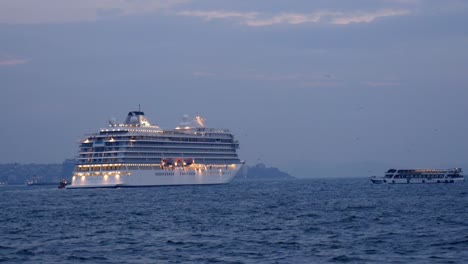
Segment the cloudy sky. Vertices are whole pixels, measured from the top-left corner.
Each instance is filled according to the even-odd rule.
[[[347,168],[354,170],[351,174],[379,173],[387,167],[468,167],[468,0],[319,0],[315,1],[303,0],[79,0],[0,0],[0,89],[1,131],[0,162],[42,163],[59,162],[76,155],[77,144],[84,134],[94,132],[112,116],[122,121],[128,111],[137,109],[140,104],[151,122],[166,128],[175,128],[183,114],[202,114],[209,126],[229,128],[241,142],[240,156],[250,164],[264,162],[299,176],[315,176],[319,174],[347,174]]]

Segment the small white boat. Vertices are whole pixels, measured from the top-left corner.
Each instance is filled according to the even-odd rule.
[[[464,178],[461,168],[455,168],[451,169],[390,169],[386,172],[384,176],[372,176],[370,179],[373,183],[378,184],[386,183],[391,184],[412,184],[435,183],[449,183],[464,182]]]

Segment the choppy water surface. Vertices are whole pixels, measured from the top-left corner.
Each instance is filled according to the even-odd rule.
[[[78,262],[99,263],[321,263],[326,262],[351,263],[468,263],[468,184],[402,185],[372,185],[367,179],[327,180],[303,180],[283,182],[234,182],[229,185],[110,189],[62,190],[51,187],[0,187],[0,262],[41,263],[74,263]]]

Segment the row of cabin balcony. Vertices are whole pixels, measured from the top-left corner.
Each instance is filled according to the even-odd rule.
[[[114,159],[101,159],[103,160],[95,161],[80,161],[76,164],[79,165],[101,165],[105,164],[124,163],[122,164],[136,163],[140,164],[145,163],[156,163],[161,164],[161,160],[155,159],[147,159],[143,160],[135,159],[126,159],[122,160],[122,159],[118,160]],[[197,164],[240,164],[240,160],[238,159],[205,159],[203,160],[197,161],[196,165]]]
[[[192,151],[209,152],[213,151],[226,152],[226,151],[231,152],[235,152],[238,150],[235,148],[214,148],[216,147],[206,148],[201,147],[199,148],[184,148],[170,147],[152,148],[144,147],[138,146],[140,147],[109,147],[87,148],[81,148],[79,152],[86,152],[90,153],[101,152],[107,152],[111,151],[116,152],[124,152],[128,151],[133,152],[137,151],[152,152],[179,151],[177,152]]]
[[[155,148],[153,149],[162,148],[180,148],[178,149],[187,148],[198,148],[196,149],[205,148],[210,148],[233,149],[237,149],[239,145],[235,144],[179,144],[115,144],[109,143],[102,146],[94,146],[82,145],[81,144],[80,149],[88,149],[101,148],[105,147],[107,148],[111,147],[116,148],[135,148],[139,147],[144,148]]]
[[[163,140],[165,141],[157,140],[150,140],[144,139],[146,140],[118,139],[107,139],[100,141],[93,141],[87,140],[83,141],[80,145],[84,147],[91,147],[97,145],[97,144],[102,145],[118,145],[116,146],[125,145],[132,145],[136,144],[147,145],[163,145],[170,144],[179,145],[177,144],[184,145],[202,145],[206,144],[221,145],[230,145],[232,144],[239,145],[239,142],[236,140],[230,140],[208,141],[183,141]]]
[[[151,154],[139,154],[130,155],[132,154],[124,155],[114,155],[110,154],[106,155],[107,154],[97,155],[80,155],[76,158],[81,159],[85,159],[102,158],[106,157],[115,158],[139,158],[137,157],[146,158],[150,157],[153,158],[163,158],[167,157],[168,158],[187,157],[187,155],[183,155],[173,154],[167,153],[169,154],[161,154],[157,155]],[[194,155],[189,155],[189,157],[207,158],[218,157],[227,157],[236,158],[239,156],[235,153],[231,154],[195,154],[194,152]]]
[[[204,128],[182,128],[178,127],[173,130],[163,130],[159,128],[153,127],[142,127],[138,125],[128,124],[120,124],[118,125],[114,125],[111,127],[126,127],[124,128],[101,129],[99,133],[142,133],[140,132],[147,133],[170,134],[203,134],[201,135],[210,134],[219,135],[230,134],[229,129]],[[134,129],[133,127],[138,127],[138,129]]]
[[[97,139],[92,139],[87,141],[85,140],[81,143],[102,142],[151,142],[164,143],[168,142],[183,143],[187,144],[188,143],[239,143],[238,140],[228,139],[211,139],[197,138],[193,140],[192,140],[188,138],[186,140],[179,138],[169,138],[165,139],[157,138],[144,138],[140,139],[126,138],[109,138],[105,137],[107,138]]]
[[[219,148],[209,148],[211,149],[203,148],[178,148],[180,149],[174,148],[156,148],[158,149],[152,148],[119,148],[121,149],[113,148],[106,148],[101,150],[91,149],[81,150],[79,154],[102,153],[106,153],[110,152],[115,153],[138,152],[145,152],[145,153],[149,152],[153,153],[166,152],[176,152],[174,151],[191,153],[196,152],[205,153],[212,152],[210,153],[217,152],[221,153],[228,152],[236,152],[236,149],[230,148],[221,149]]]
[[[238,146],[234,145],[206,146],[188,146],[184,145],[176,146],[156,146],[134,145],[130,145],[128,146],[110,146],[88,147],[79,147],[79,150],[83,152],[95,152],[99,151],[118,150],[143,150],[147,151],[148,150],[157,151],[164,150],[162,151],[173,150],[183,151],[186,150],[218,150],[225,151],[223,150],[236,151],[238,148]]]
[[[239,156],[235,153],[229,154],[203,154],[193,153],[193,155],[189,155],[167,154],[158,154],[160,155],[153,154],[149,153],[151,154],[133,155],[110,155],[112,154],[107,155],[103,154],[104,155],[79,155],[78,157],[79,159],[108,157],[117,158],[128,158],[126,157],[136,158],[140,157],[143,158],[152,157],[150,158],[157,157],[161,158],[164,157],[216,157],[237,157]]]
[[[212,156],[239,155],[235,152],[205,152],[207,153],[197,152],[184,153],[176,152],[156,152],[158,153],[150,152],[121,152],[117,153],[113,152],[102,152],[98,153],[91,153],[85,154],[81,153],[77,156],[82,157],[91,157],[112,156],[116,157],[137,156],[171,156],[190,157],[195,155],[200,156]]]
[[[110,154],[88,155],[80,155],[76,157],[79,159],[84,159],[103,158],[103,157],[116,158],[166,158],[164,157],[170,158],[187,157],[208,158],[212,158],[225,157],[238,158],[238,155],[235,153],[212,154],[211,153],[207,154],[194,153],[191,155],[181,155],[168,153],[162,154],[152,154],[148,153],[150,154],[136,154],[118,155]]]
[[[100,134],[96,134],[88,136],[88,138],[107,138],[111,136],[112,137],[127,138],[129,137],[137,139],[152,138],[159,138],[163,139],[172,138],[198,139],[204,138],[213,139],[232,139],[235,137],[231,134],[212,134],[208,135],[208,134],[203,135],[197,134],[188,134],[182,133],[167,135],[168,134],[154,135],[150,135],[128,134],[120,134],[122,133],[116,134],[107,133],[103,134],[102,133]]]
[[[155,140],[168,141],[172,140],[187,141],[192,141],[211,140],[209,141],[218,140],[233,140],[234,138],[233,136],[217,137],[209,137],[193,136],[177,137],[171,136],[173,137],[165,136],[137,136],[123,135],[125,136],[119,135],[100,135],[98,136],[88,137],[88,140],[97,140],[113,138],[116,140],[120,139],[121,140],[129,139],[140,140],[149,140],[147,139]]]
[[[125,150],[127,151],[104,151],[84,152],[80,152],[77,154],[82,155],[101,155],[106,154],[123,155],[127,155],[131,154],[135,155],[142,154],[163,155],[167,154],[176,155],[189,155],[198,154],[202,155],[209,154],[236,154],[237,152],[233,150],[231,151],[187,151],[183,152],[173,151],[151,151],[133,150],[135,151],[129,150]]]
[[[85,171],[118,171],[136,168],[151,169],[161,169],[165,167],[158,163],[122,163],[120,164],[110,164],[88,165],[76,165],[75,171],[81,172]],[[235,169],[234,162],[230,165],[222,164],[194,164],[196,168],[202,168],[207,169],[208,167],[215,168]]]
[[[78,163],[83,163],[83,161],[85,161],[89,163],[100,163],[97,161],[101,161],[104,159],[109,160],[113,160],[114,162],[126,160],[126,161],[131,160],[136,160],[140,162],[142,161],[149,160],[161,162],[161,160],[168,158],[180,158],[178,157],[144,157],[146,158],[138,157],[98,157],[86,158],[78,157],[76,159]],[[239,158],[235,156],[228,156],[226,157],[193,157],[193,159],[198,161],[215,160],[234,160],[239,161]]]

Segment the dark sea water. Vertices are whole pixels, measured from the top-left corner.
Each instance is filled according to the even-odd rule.
[[[60,190],[50,186],[9,186],[0,188],[0,262],[11,263],[329,263],[468,263],[468,184],[400,185],[372,185],[369,180],[364,179],[335,179],[259,182],[233,182],[229,185],[110,189]]]

